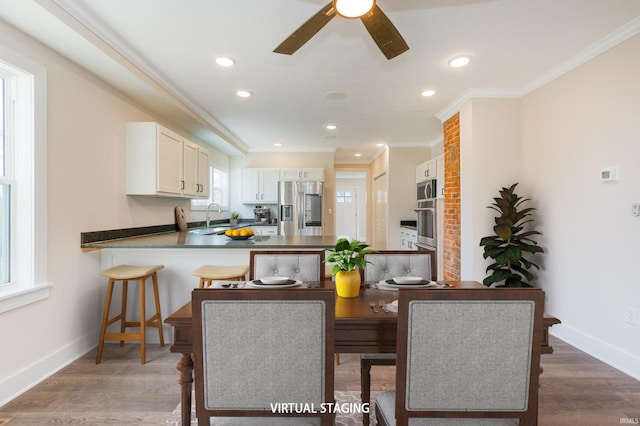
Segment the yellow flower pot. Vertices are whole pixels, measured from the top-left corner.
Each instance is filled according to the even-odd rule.
[[[360,288],[361,280],[360,274],[358,270],[353,270],[351,271],[340,271],[336,274],[335,279],[335,285],[337,294],[339,297],[350,298],[358,297]]]

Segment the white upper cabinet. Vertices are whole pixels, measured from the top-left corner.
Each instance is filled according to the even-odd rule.
[[[437,174],[437,165],[435,159],[432,159],[416,166],[416,183],[429,179],[435,179]]]
[[[324,181],[324,168],[287,168],[285,169],[280,169],[280,181]]]
[[[127,124],[126,157],[126,190],[128,195],[149,195],[185,198],[206,198],[209,194],[208,190],[203,190],[208,184],[208,154],[206,150],[154,122],[136,122]],[[206,166],[202,159],[206,158]],[[205,171],[200,171],[201,166]],[[205,175],[206,179],[202,180]]]
[[[416,183],[429,179],[437,179],[437,198],[444,198],[444,182],[445,174],[444,155],[441,155],[416,166]]]
[[[241,203],[277,204],[278,198],[278,181],[280,177],[280,169],[271,169],[250,168],[240,170],[241,185],[240,188],[240,193]]]
[[[209,155],[207,151],[199,147],[198,156],[198,195],[208,199],[210,192],[210,168]]]

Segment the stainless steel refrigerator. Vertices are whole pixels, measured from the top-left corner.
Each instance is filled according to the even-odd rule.
[[[286,182],[279,182],[278,203],[278,231],[279,235],[289,236],[298,235],[323,235],[322,215],[323,213],[323,182],[288,181]]]

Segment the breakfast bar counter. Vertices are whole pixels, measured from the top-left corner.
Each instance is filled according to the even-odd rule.
[[[315,249],[329,248],[335,246],[337,236],[288,236],[260,235],[260,229],[256,230],[254,235],[245,240],[235,240],[223,235],[211,234],[208,228],[199,228],[180,232],[170,232],[133,237],[91,242],[81,244],[82,249],[99,249],[114,248],[121,249],[138,248],[155,249],[170,248],[179,249],[183,248],[224,249]]]
[[[199,278],[193,275],[194,271],[204,265],[249,266],[250,250],[320,250],[335,247],[337,236],[289,236],[261,235],[259,226],[254,228],[254,235],[244,240],[235,240],[223,235],[219,235],[219,229],[201,227],[182,231],[158,232],[135,236],[130,235],[128,230],[102,231],[81,236],[81,248],[90,256],[99,258],[100,268],[104,270],[120,265],[165,265],[158,273],[158,283],[162,317],[177,310],[191,299],[191,291],[199,285]],[[129,292],[128,310],[132,316],[139,315],[139,302],[134,297],[135,292]],[[106,300],[107,278],[100,277],[104,285],[101,285],[101,305]],[[158,335],[150,332],[147,337],[147,343],[159,343]],[[164,325],[164,340],[171,342],[172,337],[169,326]],[[113,296],[117,301],[120,296],[120,286],[117,286]],[[149,298],[148,305],[153,302]]]

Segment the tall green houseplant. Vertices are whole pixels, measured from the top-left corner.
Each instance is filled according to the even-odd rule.
[[[483,284],[488,286],[504,281],[504,287],[533,287],[530,283],[535,277],[529,270],[533,267],[539,269],[539,265],[526,258],[526,254],[544,253],[544,251],[532,237],[541,233],[535,230],[525,230],[524,224],[535,222],[530,217],[535,208],[522,208],[523,203],[528,202],[529,198],[523,199],[514,192],[517,185],[516,183],[507,188],[503,187],[499,193],[500,197],[494,198],[494,203],[488,207],[498,212],[499,216],[495,217],[494,235],[483,237],[480,242],[480,246],[484,248],[484,259],[490,258],[495,261],[487,267],[486,271],[492,273],[483,280]]]

